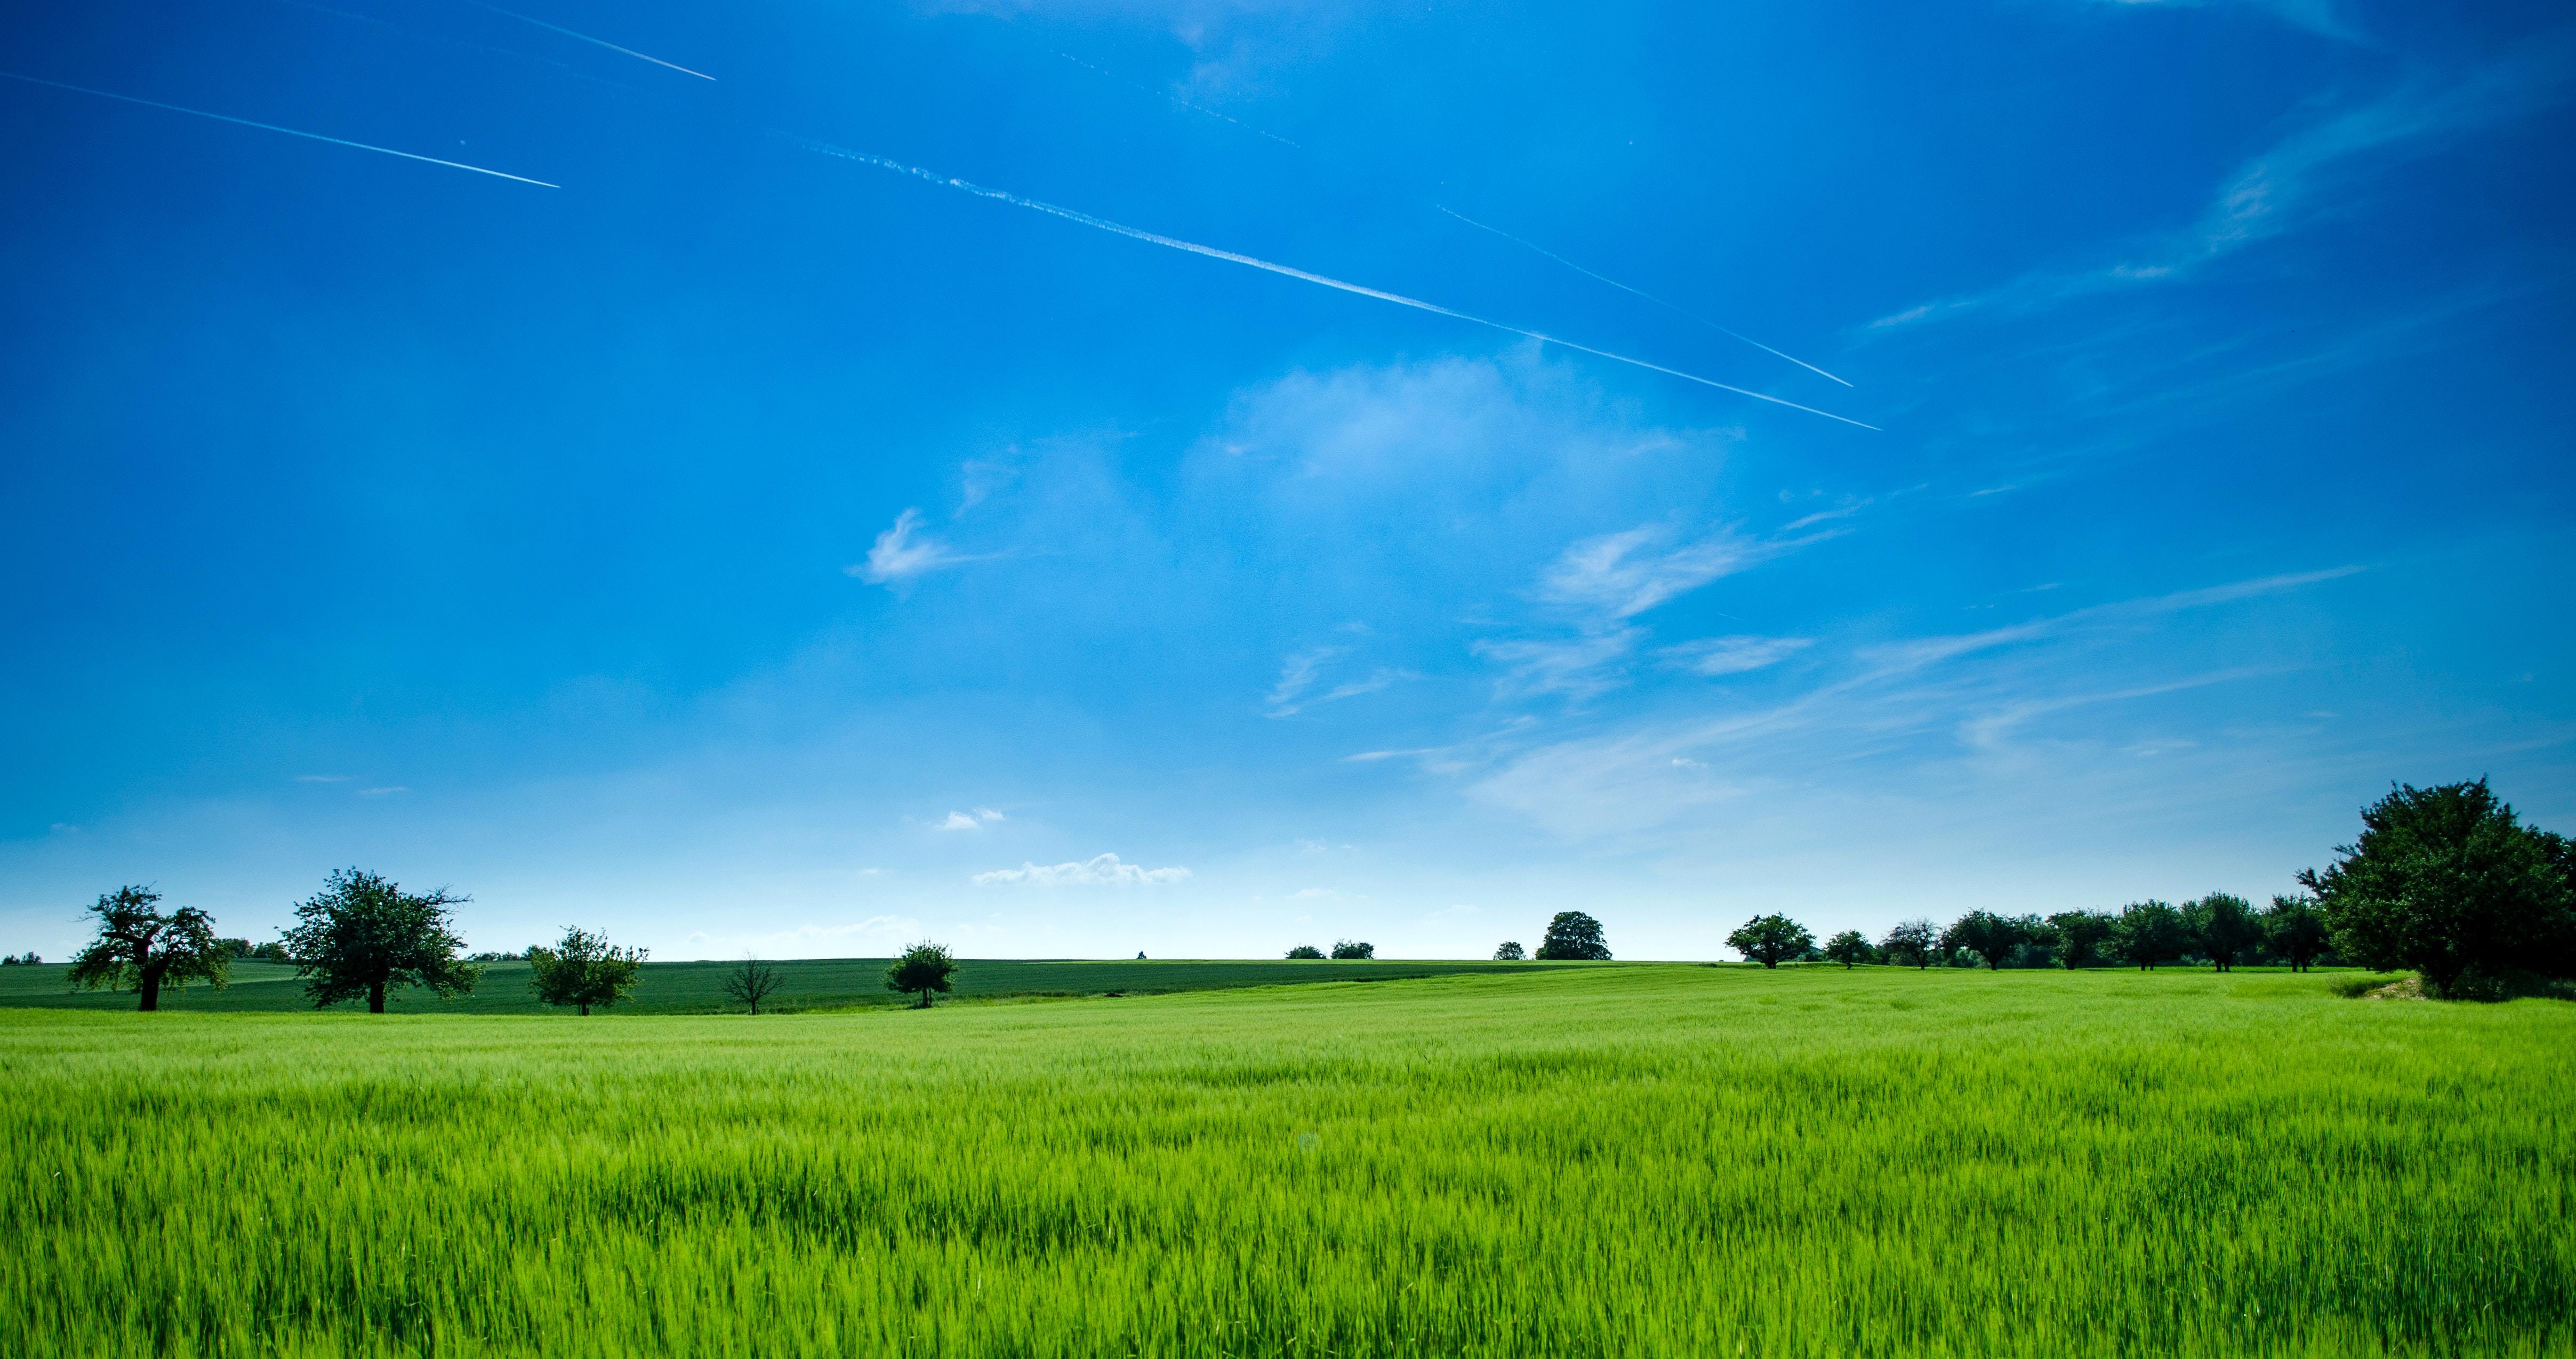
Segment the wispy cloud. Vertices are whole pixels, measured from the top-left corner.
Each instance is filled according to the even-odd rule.
[[[300,783],[327,784],[346,782],[349,776],[343,775],[325,775],[308,774],[295,776],[295,781]]]
[[[2438,151],[2464,135],[2536,112],[2568,98],[2569,41],[2561,39],[2532,44],[2515,58],[2446,79],[2420,80],[2370,103],[2319,120],[2291,133],[2240,167],[2186,228],[2164,234],[2123,259],[2082,268],[2039,270],[1986,292],[1917,305],[1870,323],[1883,331],[1983,311],[2019,313],[2041,310],[2080,297],[2189,278],[2212,262],[2259,242],[2301,229],[2350,201],[2350,195],[2334,192],[2368,170]]]
[[[1471,645],[1472,653],[1505,667],[1506,674],[1496,683],[1496,695],[1505,700],[1557,693],[1581,703],[1626,683],[1627,675],[1618,666],[1633,650],[1644,630],[1627,627],[1560,640],[1479,641]]]
[[[1547,599],[1625,619],[1726,575],[1745,569],[1785,549],[1783,544],[1751,540],[1724,529],[1665,549],[1675,534],[1669,525],[1650,524],[1581,541],[1569,546],[1541,577],[1540,592]]]
[[[843,568],[845,574],[873,584],[893,585],[931,571],[981,559],[958,553],[921,530],[921,515],[917,508],[906,508],[889,528],[878,534],[864,562]]]
[[[1863,649],[1858,656],[1882,674],[1914,671],[1957,657],[2048,636],[2085,623],[2170,613],[2283,592],[2356,574],[2366,568],[2353,565],[2317,571],[2276,575],[2147,598],[2109,603],[1975,633],[1928,637]]]
[[[1711,678],[1769,667],[1813,645],[1813,638],[1733,635],[1695,640],[1660,649],[1656,654],[1674,667]]]
[[[1192,876],[1186,867],[1147,868],[1122,861],[1116,853],[1104,853],[1089,860],[1047,866],[1025,863],[1021,868],[994,870],[973,875],[971,882],[980,885],[1075,886],[1144,886],[1174,883]]]
[[[1365,676],[1318,689],[1330,662],[1351,650],[1341,646],[1324,646],[1289,654],[1283,661],[1280,675],[1266,699],[1265,713],[1272,718],[1285,718],[1310,708],[1376,692],[1396,683],[1419,677],[1411,671],[1395,667],[1376,667]]]
[[[404,794],[413,791],[407,786],[391,785],[366,788],[357,791],[357,796],[373,798]]]
[[[974,831],[1007,819],[1000,811],[987,807],[977,807],[970,812],[951,811],[944,820],[934,825],[933,829],[944,831]]]

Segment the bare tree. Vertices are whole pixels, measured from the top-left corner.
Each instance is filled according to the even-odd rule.
[[[752,1015],[758,1015],[761,1000],[775,992],[781,984],[776,968],[747,955],[738,968],[725,978],[725,991],[730,998],[747,1004]]]

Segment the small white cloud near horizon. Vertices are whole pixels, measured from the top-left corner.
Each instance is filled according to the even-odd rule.
[[[971,813],[951,811],[944,820],[935,824],[932,829],[943,831],[968,831],[979,830],[990,824],[1007,820],[1006,815],[995,809],[987,807],[976,807]]]
[[[1026,861],[1021,868],[986,871],[972,876],[971,881],[978,885],[1075,886],[1142,886],[1172,883],[1192,877],[1190,869],[1180,866],[1149,868],[1122,861],[1116,853],[1103,853],[1089,860],[1042,866]]]
[[[982,559],[957,553],[945,544],[920,531],[921,515],[917,507],[904,509],[892,525],[877,536],[864,562],[844,567],[844,574],[875,584],[892,586],[928,572]]]

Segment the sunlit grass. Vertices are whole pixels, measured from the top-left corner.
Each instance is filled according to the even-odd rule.
[[[2570,1354],[2576,1301],[2576,1006],[2536,1000],[2490,1007],[2341,1000],[2320,977],[1643,968],[836,1015],[604,1018],[1,1012],[0,1353],[1055,1354]]]

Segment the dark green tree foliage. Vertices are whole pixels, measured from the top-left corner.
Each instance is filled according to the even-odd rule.
[[[1601,924],[1593,917],[1581,911],[1565,911],[1555,915],[1548,925],[1535,956],[1540,960],[1607,961],[1612,958]]]
[[[2155,899],[2124,906],[2118,919],[2114,942],[2121,956],[2143,970],[2151,970],[2160,964],[2180,959],[2192,943],[2192,932],[2183,914],[2172,905]]]
[[[2011,957],[2020,946],[2033,938],[2035,921],[2006,917],[1979,909],[1961,917],[1942,934],[1938,946],[1946,953],[1963,949],[1984,961],[1990,970],[1999,969],[2002,961]]]
[[[1730,934],[1726,942],[1728,947],[1737,951],[1748,961],[1760,962],[1768,969],[1777,967],[1780,962],[1798,957],[1813,945],[1813,936],[1804,927],[1783,915],[1772,914],[1754,917]]]
[[[1881,946],[1891,961],[1923,969],[1928,967],[1939,952],[1940,929],[1929,919],[1918,918],[1900,923],[1889,931]]]
[[[1336,942],[1331,951],[1331,958],[1343,960],[1366,960],[1374,958],[1374,943],[1344,939]]]
[[[1848,970],[1858,964],[1876,962],[1877,952],[1865,935],[1858,931],[1848,929],[1834,936],[1824,945],[1823,955],[1827,960],[1840,963]]]
[[[2340,956],[2369,968],[2417,970],[2436,993],[2452,993],[2466,977],[2501,978],[2522,971],[2564,976],[2576,971],[2576,901],[2571,901],[2568,843],[2557,835],[2524,826],[2483,779],[2423,789],[2402,785],[2361,812],[2365,830],[2355,844],[2337,847],[2335,864],[2301,873]]]
[[[2078,910],[2056,913],[2047,918],[2048,941],[2060,963],[2070,970],[2095,965],[2105,960],[2105,950],[2112,942],[2117,930],[2116,918],[2104,912]]]
[[[729,998],[747,1005],[751,1015],[759,1014],[760,1002],[781,987],[781,978],[776,968],[755,958],[747,957],[725,980],[725,991]]]
[[[305,980],[306,994],[317,1008],[364,996],[370,1013],[383,1013],[390,989],[420,985],[445,998],[471,992],[481,970],[458,959],[464,942],[453,932],[449,908],[471,900],[443,889],[411,894],[379,875],[352,868],[331,873],[322,892],[295,908],[299,924],[284,932],[284,942]]]
[[[1492,957],[1496,961],[1524,961],[1527,956],[1522,944],[1517,941],[1505,941],[1497,947]]]
[[[2324,954],[2330,941],[2329,933],[2312,900],[2305,896],[2275,895],[2269,908],[2261,916],[2267,947],[2290,964],[2294,971],[2307,971],[2314,960]]]
[[[202,980],[219,989],[226,984],[232,953],[212,932],[212,918],[196,907],[180,907],[165,915],[156,908],[160,895],[144,887],[126,886],[102,896],[87,910],[97,920],[95,938],[74,957],[66,979],[73,988],[87,990],[111,987],[137,991],[141,1011],[156,1011],[164,986],[177,991],[191,981]]]
[[[946,946],[925,941],[911,946],[889,967],[885,986],[890,990],[919,996],[917,1008],[931,1008],[933,993],[949,993],[952,989],[952,978],[958,964]]]
[[[1302,944],[1289,949],[1284,956],[1290,960],[1320,960],[1327,957],[1323,950],[1313,945]]]
[[[526,959],[532,964],[531,987],[540,1002],[559,1007],[573,1006],[579,1015],[588,1016],[593,1006],[611,1007],[632,988],[647,954],[643,948],[612,946],[604,935],[569,927],[555,945],[530,949]]]
[[[2226,893],[2216,891],[2182,908],[2199,951],[2211,959],[2216,971],[2230,971],[2238,957],[2261,946],[2264,937],[2261,922],[2249,900]]]

